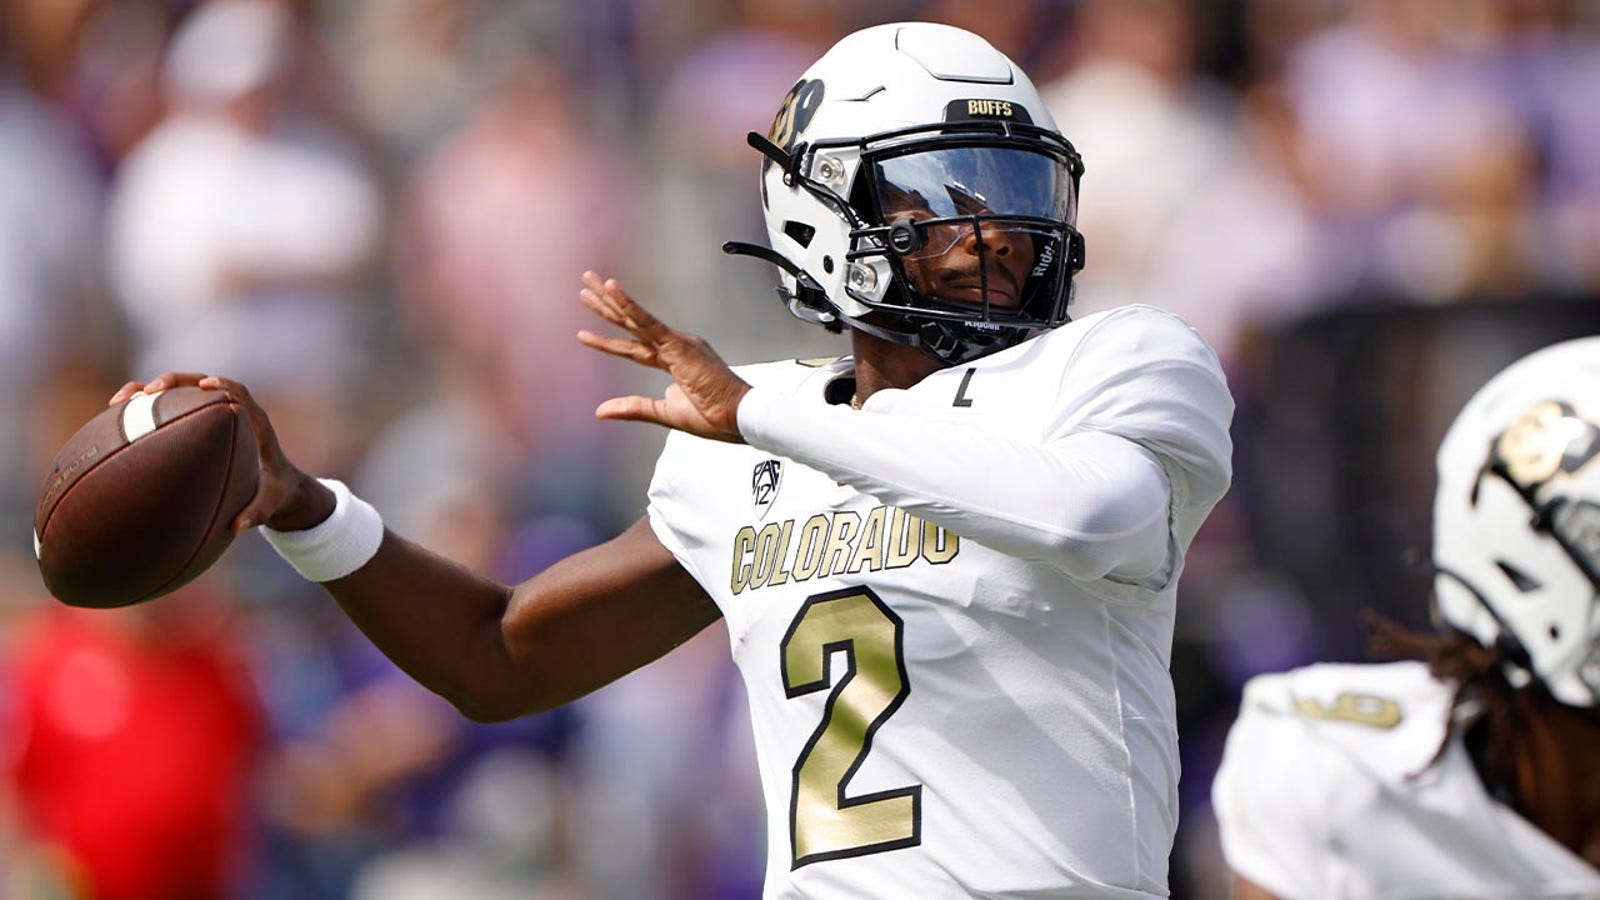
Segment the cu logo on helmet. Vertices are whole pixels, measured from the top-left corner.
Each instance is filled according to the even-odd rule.
[[[1547,401],[1526,412],[1501,435],[1495,446],[1495,453],[1507,473],[1517,484],[1530,488],[1546,483],[1560,475],[1576,473],[1600,451],[1600,428],[1578,416],[1572,406],[1556,401]]]
[[[792,150],[799,137],[809,125],[825,94],[824,83],[820,80],[799,80],[786,96],[767,136],[772,143],[786,151]],[[768,158],[764,163],[764,169],[773,163]]]

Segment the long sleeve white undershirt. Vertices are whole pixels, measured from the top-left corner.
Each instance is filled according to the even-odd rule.
[[[1155,455],[1135,442],[1101,431],[1075,431],[1040,444],[1000,436],[975,425],[828,406],[792,404],[781,392],[756,388],[745,396],[738,411],[738,425],[748,444],[817,469],[839,482],[1008,555],[1054,565],[1075,579],[1137,581],[1160,576],[1169,570],[1169,511],[1171,492],[1166,473]]]

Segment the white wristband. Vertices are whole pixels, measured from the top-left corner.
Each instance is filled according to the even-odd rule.
[[[279,531],[263,526],[260,532],[278,553],[306,579],[319,583],[339,579],[361,568],[376,554],[383,539],[384,527],[381,517],[374,507],[354,495],[344,483],[331,479],[318,479],[336,496],[336,507],[328,518],[312,528],[296,531]]]

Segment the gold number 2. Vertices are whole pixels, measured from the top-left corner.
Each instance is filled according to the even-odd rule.
[[[869,589],[861,586],[808,597],[781,643],[781,666],[787,697],[793,698],[832,687],[822,720],[795,762],[790,810],[792,869],[817,861],[875,853],[920,844],[921,784],[848,798],[846,786],[868,754],[875,731],[898,709],[910,692],[903,659],[903,621]],[[845,653],[847,669],[836,678],[831,670],[835,652]]]

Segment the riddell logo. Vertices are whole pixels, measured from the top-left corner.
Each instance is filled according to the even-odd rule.
[[[1041,253],[1038,261],[1030,274],[1030,277],[1039,277],[1043,275],[1047,272],[1054,261],[1054,244],[1046,244]]]

